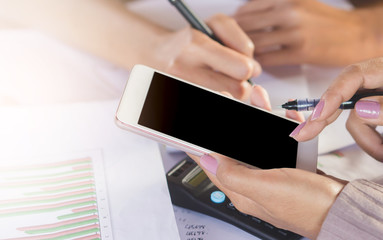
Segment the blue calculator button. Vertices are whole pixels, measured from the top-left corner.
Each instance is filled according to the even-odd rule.
[[[212,202],[217,203],[223,203],[225,201],[225,197],[226,197],[224,193],[221,191],[215,191],[211,193],[210,198]]]

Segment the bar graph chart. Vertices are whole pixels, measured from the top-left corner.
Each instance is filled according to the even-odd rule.
[[[111,225],[101,151],[94,150],[86,153],[39,157],[31,159],[5,160],[0,160],[0,239],[14,240],[71,239],[85,240],[90,239],[102,239],[107,240],[112,239]]]

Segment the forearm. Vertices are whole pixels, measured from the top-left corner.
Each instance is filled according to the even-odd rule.
[[[111,0],[39,0],[32,1],[26,0],[0,0],[0,18],[20,24],[26,27],[35,28],[53,35],[66,42],[74,46],[85,50],[93,54],[97,55],[123,67],[130,68],[135,64],[140,63],[161,68],[163,63],[158,59],[152,56],[152,49],[159,45],[162,38],[167,35],[168,31],[126,10],[121,3]]]
[[[226,47],[214,41],[201,32],[188,27],[174,32],[150,22],[132,13],[116,0],[12,0],[0,0],[0,19],[21,23],[25,26],[45,31],[75,46],[108,60],[113,63],[129,69],[136,64],[143,64],[218,91],[228,91],[236,98],[244,100],[248,97],[252,87],[246,80],[252,76],[257,76],[261,70],[260,65],[248,55],[252,55],[252,45],[250,40],[234,20],[224,15],[217,15],[208,21],[212,28],[221,30],[216,32],[218,37],[224,42],[229,44],[231,48]],[[250,51],[242,51],[246,48]]]

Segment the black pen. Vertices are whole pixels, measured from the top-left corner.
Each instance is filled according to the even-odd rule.
[[[281,107],[285,109],[299,111],[308,111],[313,110],[318,103],[319,103],[320,99],[295,99],[297,100],[290,101],[282,105]],[[371,96],[383,96],[383,92],[377,91],[374,91],[370,92],[361,92],[354,95],[351,99],[347,101],[342,103],[339,108],[340,109],[353,109],[355,106],[356,102],[363,98]]]
[[[222,41],[216,36],[214,34],[212,30],[201,20],[200,20],[182,0],[169,0],[169,1],[180,13],[187,21],[191,26],[193,28],[200,31],[208,36],[212,39],[218,42],[222,45],[224,45]]]
[[[175,7],[191,26],[193,28],[200,31],[208,36],[212,39],[224,46],[223,42],[216,36],[214,34],[212,30],[201,20],[200,20],[182,0],[169,0],[170,3]],[[248,82],[252,85],[252,83],[249,78]]]

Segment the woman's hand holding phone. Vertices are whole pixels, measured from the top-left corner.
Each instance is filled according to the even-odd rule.
[[[217,186],[227,193],[238,209],[266,220],[277,226],[286,227],[290,217],[299,216],[311,217],[320,210],[327,211],[337,193],[343,185],[319,175],[311,173],[316,170],[317,156],[317,141],[311,141],[301,145],[287,135],[299,124],[295,122],[241,102],[179,79],[177,79],[144,66],[136,66],[132,71],[116,114],[116,122],[120,127],[199,156],[194,158],[204,169],[209,171],[208,175]],[[260,86],[254,86],[251,90],[251,102],[255,105],[271,110],[266,91]],[[301,198],[308,191],[314,191],[310,183],[317,184],[322,191],[318,199],[314,200],[312,195]],[[308,221],[304,231],[296,231],[299,233],[309,235],[308,231],[318,226],[322,215],[317,215],[318,219],[313,223]],[[218,152],[239,160],[247,166],[239,165],[239,162],[214,154],[217,160],[205,154]],[[299,120],[303,120],[299,113],[289,112],[289,116]],[[272,210],[279,204],[290,208]],[[294,232],[301,222],[296,222],[292,227]],[[258,170],[250,166],[255,166],[269,170]],[[268,195],[267,203],[260,198]],[[327,180],[328,184],[323,185],[323,181]],[[298,208],[291,208],[295,203]],[[302,204],[305,209],[298,209]],[[287,187],[283,192],[281,186]],[[277,145],[279,151],[274,151]],[[302,168],[312,172],[306,172]]]
[[[277,227],[289,230],[310,238],[315,239],[328,212],[340,191],[344,188],[345,182],[339,181],[332,178],[298,169],[288,168],[264,170],[254,169],[244,165],[239,162],[224,156],[217,154],[213,154],[200,157],[195,156],[191,156],[205,171],[214,184],[226,194],[238,210],[247,214],[255,216],[272,224]],[[251,99],[252,104],[271,111],[267,93],[261,86],[254,86],[252,90]],[[304,118],[302,114],[295,111],[287,111],[286,115],[291,118],[303,122]],[[268,156],[259,156],[254,151],[254,158],[263,157]]]
[[[166,35],[154,52],[154,57],[162,61],[163,68],[159,69],[165,72],[217,91],[226,91],[232,94],[235,98],[242,99],[247,99],[251,91],[251,87],[247,80],[252,77],[258,76],[261,72],[261,67],[253,58],[253,53],[254,47],[252,42],[233,19],[224,15],[219,14],[211,18],[207,23],[217,37],[226,45],[224,46],[218,43],[199,31],[188,27],[182,30]]]
[[[340,191],[343,189],[345,183],[337,181],[331,178],[299,169],[289,168],[262,170],[250,168],[234,160],[218,154],[212,154],[193,158],[204,170],[213,183],[228,196],[238,210],[249,215],[254,216],[270,223],[277,227],[284,229],[289,230],[311,239],[315,239],[328,212]],[[257,156],[256,151],[253,157],[268,157],[266,156]]]
[[[201,167],[205,169],[209,177],[221,190],[225,192],[239,210],[267,221],[278,227],[293,231],[309,238],[315,239],[319,233],[322,224],[333,203],[347,182],[329,176],[325,176],[296,169],[282,169],[260,170],[249,168],[232,159],[216,154],[193,158]],[[337,77],[333,83],[323,95],[321,103],[317,105],[312,114],[306,122],[297,127],[291,136],[300,141],[307,140],[319,134],[322,129],[336,119],[341,111],[337,109],[341,103],[349,99],[358,91],[366,89],[377,89],[383,87],[383,58],[378,58],[349,66]],[[383,97],[368,97],[357,102],[355,109],[351,111],[347,124],[347,128],[356,141],[365,151],[378,160],[383,160],[383,152],[382,137],[374,128],[379,125],[383,125],[383,117],[380,113],[383,105]],[[251,99],[257,98],[258,105],[267,106],[267,102],[260,91],[257,96]],[[255,151],[253,157],[258,157]]]

